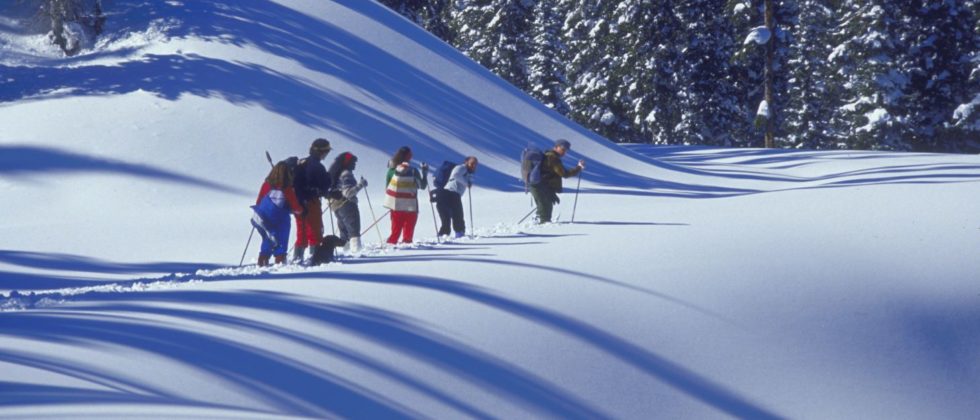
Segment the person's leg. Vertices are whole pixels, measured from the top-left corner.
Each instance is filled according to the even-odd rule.
[[[449,196],[454,193],[446,191],[440,191],[438,197],[436,204],[436,207],[438,211],[440,222],[440,226],[438,234],[440,236],[450,235],[450,222],[452,215],[452,209],[449,201]]]
[[[307,232],[309,228],[307,224],[305,215],[295,215],[296,229],[297,233],[294,248],[292,260],[294,263],[298,263],[302,262],[306,248],[309,245]],[[306,203],[302,203],[303,207],[307,207]]]
[[[344,207],[342,207],[333,212],[337,220],[338,237],[345,241],[349,239],[351,235],[351,232],[348,228],[348,224],[346,221],[346,215],[344,211]]]
[[[529,189],[534,199],[537,209],[538,222],[543,223],[550,222],[554,202],[553,202],[545,188],[538,186],[533,186]]]
[[[465,234],[466,227],[465,224],[465,214],[462,200],[462,196],[456,193],[451,193],[451,209],[453,229],[456,233],[457,236],[461,236]]]
[[[405,212],[405,220],[403,230],[403,243],[412,243],[413,241],[414,230],[415,228],[419,213],[415,212]]]
[[[401,235],[402,229],[404,225],[404,212],[400,211],[390,211],[391,219],[391,233],[389,237],[386,242],[389,244],[397,244],[399,236]]]
[[[281,224],[275,228],[274,235],[276,242],[275,247],[271,249],[271,254],[275,256],[276,263],[282,263],[285,259],[287,251],[287,246],[290,233],[290,222],[288,216],[284,218]]]

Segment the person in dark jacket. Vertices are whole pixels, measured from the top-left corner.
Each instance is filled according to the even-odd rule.
[[[299,162],[295,172],[294,186],[298,199],[304,210],[302,215],[296,216],[297,236],[294,248],[293,261],[302,263],[306,249],[310,247],[310,254],[313,255],[323,236],[322,208],[320,198],[328,195],[332,183],[326,169],[322,163],[331,150],[330,144],[326,139],[318,138],[311,144],[309,156]]]
[[[336,216],[337,220],[339,237],[345,244],[345,248],[353,252],[358,252],[361,248],[360,231],[361,227],[357,196],[360,190],[367,186],[367,181],[362,177],[358,182],[352,171],[356,168],[357,157],[348,151],[338,155],[328,171],[330,178],[334,181],[333,190],[328,201],[329,206]]]
[[[551,221],[554,204],[560,202],[557,194],[562,192],[562,179],[578,175],[585,167],[585,161],[580,159],[576,167],[570,168],[565,168],[561,160],[571,148],[570,142],[559,138],[551,150],[545,152],[541,166],[541,182],[530,186],[530,191],[537,207],[538,223],[547,223]]]
[[[438,236],[448,236],[450,232],[450,226],[455,233],[455,237],[459,238],[465,235],[465,217],[462,198],[468,188],[472,186],[472,176],[477,168],[478,162],[477,157],[470,156],[465,159],[463,163],[454,167],[450,173],[446,186],[435,191],[436,197],[436,205],[441,223]]]
[[[254,212],[251,223],[259,232],[262,238],[261,248],[258,260],[258,267],[269,266],[270,257],[274,255],[276,264],[280,264],[285,262],[290,231],[290,212],[296,215],[302,214],[302,209],[296,197],[293,186],[293,175],[288,164],[284,161],[276,164],[267,177],[260,190],[256,203],[253,207]]]

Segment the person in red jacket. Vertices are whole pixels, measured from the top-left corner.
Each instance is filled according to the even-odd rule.
[[[293,174],[288,162],[282,161],[273,167],[262,186],[257,198],[251,223],[259,232],[262,238],[261,250],[258,259],[258,266],[269,266],[270,256],[274,255],[276,264],[285,262],[288,241],[290,233],[290,213],[297,215],[302,214],[302,208],[297,199],[293,186]]]

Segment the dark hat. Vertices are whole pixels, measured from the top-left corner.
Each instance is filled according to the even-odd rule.
[[[314,140],[310,148],[310,154],[319,153],[323,153],[331,151],[331,146],[328,140],[321,138],[317,138],[319,139]]]
[[[560,147],[566,150],[566,151],[571,149],[571,147],[570,142],[564,139],[559,139],[555,141],[555,145],[556,147]]]

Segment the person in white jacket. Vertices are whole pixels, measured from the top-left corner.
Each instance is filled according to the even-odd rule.
[[[449,236],[451,227],[455,233],[455,237],[459,238],[465,235],[465,218],[462,197],[472,185],[472,177],[478,166],[478,161],[476,157],[470,156],[465,159],[463,163],[455,166],[451,172],[445,187],[439,190],[436,195],[436,203],[441,223],[438,236]]]

